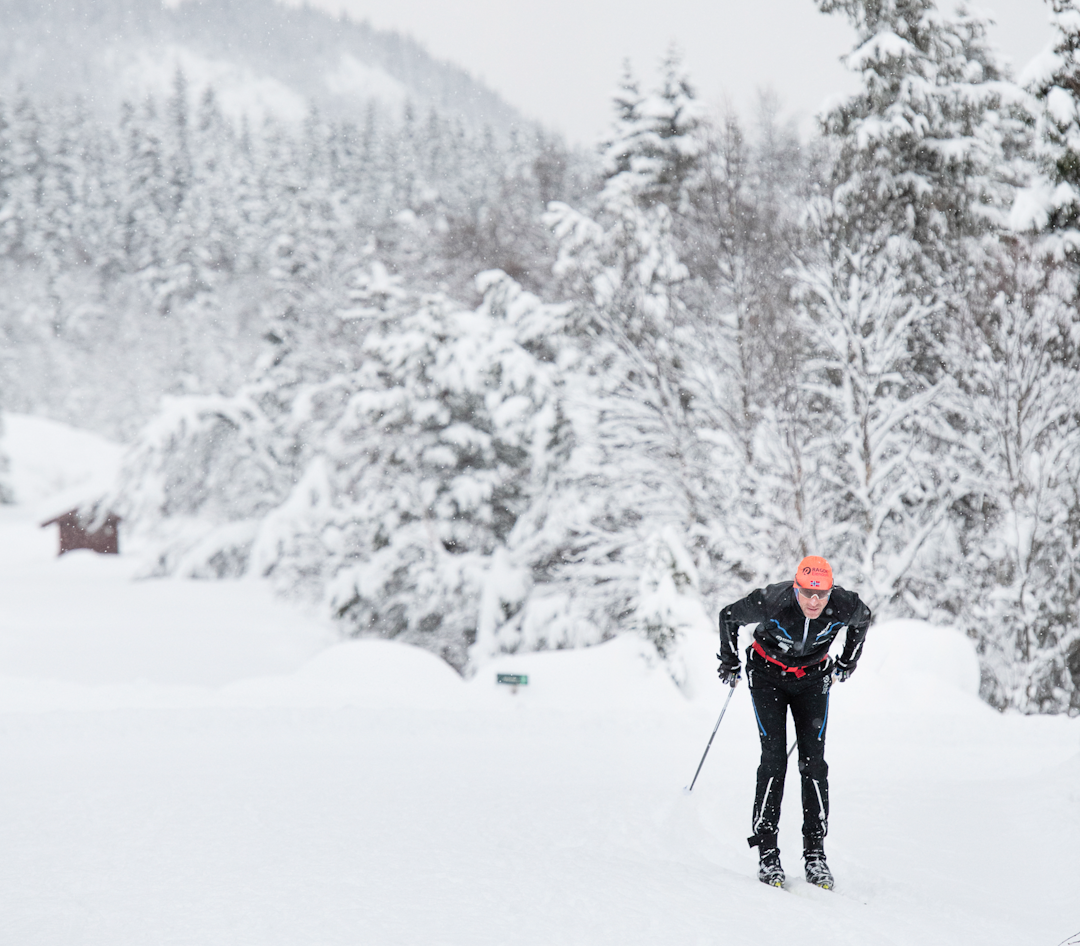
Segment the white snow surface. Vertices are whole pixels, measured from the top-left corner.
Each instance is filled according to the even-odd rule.
[[[223,113],[236,121],[246,116],[256,125],[271,117],[290,122],[301,122],[308,113],[309,107],[304,97],[274,78],[256,73],[250,69],[225,60],[210,59],[182,45],[168,44],[163,48],[149,48],[142,50],[129,64],[119,61],[119,52],[111,54],[121,87],[128,90],[132,100],[139,101],[149,92],[165,97],[173,93],[177,71],[182,72],[188,85],[189,104],[194,107],[208,88],[212,88]]]
[[[106,51],[106,58],[118,76],[118,83],[132,101],[140,101],[150,92],[164,99],[173,94],[177,72],[183,73],[188,89],[189,107],[196,108],[207,89],[212,89],[222,112],[236,122],[245,117],[256,126],[271,118],[298,124],[309,114],[310,104],[306,98],[279,80],[226,60],[209,58],[185,46],[174,43],[140,50],[134,57],[120,49]],[[335,61],[327,61],[323,78],[328,92],[360,105],[374,100],[395,114],[401,113],[409,97],[409,89],[384,70],[345,54]]]
[[[757,883],[755,855],[747,847],[758,742],[746,686],[738,686],[692,795],[685,792],[726,695],[715,678],[715,635],[706,627],[686,632],[679,655],[689,676],[680,690],[644,643],[626,636],[593,648],[500,657],[466,681],[428,652],[382,640],[340,641],[329,627],[271,596],[259,581],[136,580],[129,556],[55,555],[55,536],[23,505],[0,510],[0,942],[32,946],[180,944],[425,944],[946,944],[1057,946],[1080,928],[1080,719],[999,715],[978,700],[979,670],[970,642],[954,632],[910,620],[873,626],[857,674],[834,690],[829,725],[832,813],[827,849],[838,887],[822,892],[800,879],[798,778],[791,763],[780,839],[789,887],[779,891]],[[31,457],[48,477],[45,440],[64,431],[40,422],[7,418],[3,444],[21,490],[32,494]],[[498,672],[529,674],[517,691],[494,681]]]
[[[60,422],[6,412],[3,416],[3,439],[0,443],[0,450],[12,460],[9,481],[18,503],[44,518],[67,511],[66,503],[97,498],[108,490],[119,470],[124,450],[123,446],[93,433],[76,429]]]
[[[409,91],[405,86],[382,69],[366,64],[347,54],[343,54],[340,59],[337,68],[326,73],[325,79],[327,87],[331,93],[364,101],[374,99],[393,107],[396,111],[404,108],[409,98]]]

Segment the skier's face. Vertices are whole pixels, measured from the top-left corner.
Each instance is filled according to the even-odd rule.
[[[819,616],[825,607],[831,594],[831,589],[804,589],[796,585],[795,590],[796,596],[801,609],[806,617],[813,619]]]

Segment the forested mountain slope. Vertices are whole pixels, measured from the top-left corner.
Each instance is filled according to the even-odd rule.
[[[0,58],[8,91],[0,91],[0,270],[6,290],[0,300],[0,397],[9,409],[39,411],[119,437],[130,437],[158,406],[161,395],[232,392],[250,374],[269,337],[283,342],[289,320],[319,321],[361,261],[373,257],[412,287],[474,298],[473,275],[487,268],[500,267],[535,288],[549,282],[555,248],[540,218],[548,200],[570,198],[588,175],[587,165],[456,67],[436,62],[412,41],[308,9],[292,10],[263,0],[192,2],[165,9],[155,2],[42,4],[3,2]]]
[[[177,66],[199,87],[212,83],[236,114],[242,109],[299,119],[311,105],[335,118],[357,118],[371,101],[400,115],[407,101],[420,112],[435,107],[444,118],[460,119],[475,129],[487,124],[501,132],[528,124],[511,106],[460,67],[436,60],[410,38],[304,7],[292,8],[267,0],[194,0],[167,6],[155,0],[0,0],[0,83],[10,89],[20,86],[37,97],[81,97],[101,111],[115,111],[122,102],[165,91]]]

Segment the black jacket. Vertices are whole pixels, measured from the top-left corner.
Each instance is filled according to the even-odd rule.
[[[779,582],[754,591],[722,610],[719,618],[721,663],[730,666],[738,665],[738,630],[740,626],[755,623],[754,637],[768,656],[788,667],[810,667],[822,662],[835,638],[844,627],[850,628],[840,662],[852,669],[858,661],[872,616],[870,610],[857,594],[836,585],[820,617],[808,619],[800,608],[791,582]]]

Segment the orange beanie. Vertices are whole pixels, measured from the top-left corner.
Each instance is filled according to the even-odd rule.
[[[826,559],[818,556],[807,556],[799,563],[795,578],[795,584],[801,588],[810,589],[828,589],[832,587],[833,581],[832,569]]]

